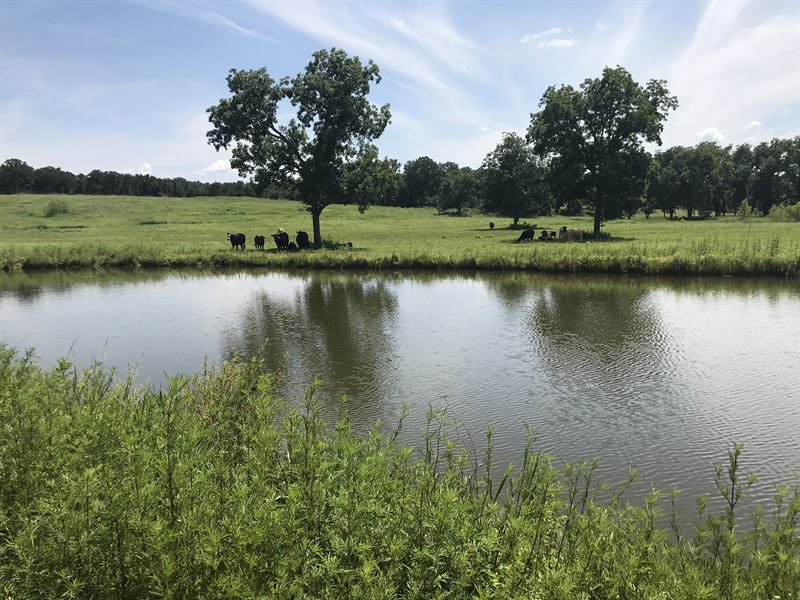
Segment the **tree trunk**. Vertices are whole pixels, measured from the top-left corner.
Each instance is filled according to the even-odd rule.
[[[322,241],[320,229],[320,215],[323,209],[314,207],[311,212],[312,216],[313,232],[313,243],[315,248],[320,248],[322,244]]]
[[[593,236],[598,239],[601,227],[603,203],[603,195],[601,181],[599,181],[595,191],[595,199],[594,203],[595,207],[594,217]]]
[[[594,219],[593,236],[598,237],[599,236],[601,227],[602,213],[600,203],[596,202],[595,206]]]

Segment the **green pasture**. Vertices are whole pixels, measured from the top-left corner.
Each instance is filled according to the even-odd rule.
[[[311,232],[311,217],[299,202],[253,198],[155,198],[116,196],[13,195],[0,197],[0,270],[51,268],[163,266],[252,266],[362,268],[441,268],[520,269],[559,272],[593,272],[699,274],[763,274],[796,276],[800,271],[800,223],[777,223],[755,218],[724,217],[705,221],[668,221],[659,214],[606,222],[603,230],[612,236],[610,241],[514,243],[520,232],[508,229],[510,219],[480,215],[460,217],[437,214],[434,208],[409,209],[371,206],[362,216],[355,206],[331,205],[322,214],[322,235],[327,241],[352,242],[353,248],[277,254],[268,236],[266,253],[254,251],[253,237],[259,234],[267,236],[282,227],[293,236],[300,229]],[[552,216],[523,219],[538,229],[558,229],[561,225],[591,231],[591,217]],[[248,250],[234,253],[225,237],[226,232],[245,232]],[[67,212],[52,209],[52,202],[65,204]],[[493,231],[488,228],[490,219],[497,225]]]

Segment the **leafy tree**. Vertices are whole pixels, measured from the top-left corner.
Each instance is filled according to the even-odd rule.
[[[730,172],[732,193],[731,203],[731,207],[735,215],[742,202],[747,200],[748,196],[748,184],[753,173],[754,167],[752,147],[748,144],[741,144],[731,154],[732,167]]]
[[[644,153],[643,141],[661,144],[660,136],[668,111],[677,107],[677,98],[670,96],[664,80],[651,80],[643,87],[634,81],[628,71],[621,67],[607,68],[599,79],[586,79],[577,90],[569,85],[549,86],[539,104],[541,110],[531,115],[528,137],[536,152],[551,159],[551,167],[557,171],[569,170],[579,176],[594,210],[594,233],[599,235],[602,218],[610,203],[619,197],[620,184],[626,177],[645,178],[645,173],[630,169],[630,161],[641,157]]]
[[[406,207],[419,207],[436,203],[435,202],[443,174],[441,165],[425,155],[409,162],[404,165],[402,188],[400,192],[399,205]]]
[[[650,170],[651,158],[648,152],[622,152],[611,160],[608,178],[605,183],[607,195],[606,218],[619,218],[624,215],[631,219],[643,206],[643,199]]]
[[[675,146],[655,155],[650,175],[650,183],[648,187],[648,202],[661,211],[672,220],[675,212],[681,204],[681,190],[679,184],[684,163],[683,156],[687,149],[680,146]]]
[[[483,211],[497,213],[502,216],[511,217],[515,227],[522,216],[548,212],[550,208],[550,200],[545,176],[546,170],[522,137],[514,133],[505,133],[500,143],[485,158],[482,165],[483,175]]]
[[[753,161],[754,169],[749,181],[748,189],[751,202],[754,208],[764,215],[768,214],[772,206],[779,204],[794,204],[800,196],[800,135],[794,138],[776,139],[758,144],[753,150]]]
[[[387,158],[379,159],[377,146],[367,145],[354,160],[344,163],[342,174],[342,198],[345,203],[356,203],[362,213],[366,210],[368,203],[387,205],[396,197],[398,181],[399,164],[397,160]]]
[[[463,209],[468,206],[474,206],[478,200],[480,191],[479,183],[476,173],[467,166],[460,169],[456,165],[455,169],[447,168],[440,184],[438,196],[438,210],[440,214],[449,211],[454,211],[458,214],[462,213]]]
[[[263,186],[277,183],[292,188],[311,214],[315,246],[321,246],[320,216],[324,208],[341,195],[341,176],[345,163],[367,147],[372,140],[380,136],[390,120],[389,105],[378,107],[366,100],[372,84],[381,81],[378,67],[371,60],[364,66],[358,57],[349,57],[345,51],[335,48],[315,52],[304,72],[277,82],[271,78],[265,68],[249,71],[232,69],[226,80],[232,96],[209,108],[209,120],[214,127],[207,134],[209,143],[217,149],[233,146],[231,164],[242,177],[253,174],[256,184]],[[286,124],[278,123],[278,105],[287,99],[296,110],[296,116]]]
[[[34,168],[30,166],[25,162],[19,159],[11,158],[4,161],[0,168],[0,191],[3,193],[17,193],[31,190],[34,179]]]

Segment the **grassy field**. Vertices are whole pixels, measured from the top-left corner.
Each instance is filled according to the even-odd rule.
[[[257,361],[233,363],[173,383],[163,394],[128,384],[113,385],[111,375],[98,367],[79,373],[65,360],[47,372],[0,345],[0,590],[2,598],[417,598],[621,599],[734,600],[800,598],[800,540],[797,527],[800,489],[779,488],[773,505],[746,516],[737,504],[752,480],[740,473],[738,445],[708,476],[713,497],[700,496],[691,526],[673,514],[671,525],[659,526],[673,511],[669,495],[659,501],[655,491],[640,503],[626,503],[627,482],[610,488],[597,481],[595,461],[564,465],[536,450],[531,437],[522,462],[493,481],[491,449],[481,456],[470,456],[458,439],[447,439],[447,415],[429,411],[427,433],[418,448],[401,447],[395,440],[396,423],[357,437],[345,418],[331,428],[319,415],[311,392],[303,406],[294,409],[273,398],[271,379]]]
[[[329,206],[322,214],[322,235],[327,240],[353,243],[352,248],[291,253],[255,252],[252,242],[254,234],[268,235],[281,226],[293,235],[296,230],[311,230],[311,218],[300,203],[252,198],[153,198],[110,196],[61,196],[17,195],[0,197],[0,270],[49,268],[191,266],[235,266],[459,269],[520,269],[559,272],[608,272],[613,273],[770,275],[793,276],[800,274],[800,224],[728,217],[706,221],[669,221],[658,215],[606,222],[603,229],[613,237],[610,241],[514,244],[518,232],[507,229],[509,219],[483,216],[457,217],[437,215],[435,210],[372,207],[362,216],[354,206]],[[527,219],[538,228],[555,229],[562,225],[591,231],[591,217],[551,217]],[[247,252],[233,252],[224,235],[228,232],[245,232],[248,242]],[[492,232],[487,225],[491,219],[498,225]]]

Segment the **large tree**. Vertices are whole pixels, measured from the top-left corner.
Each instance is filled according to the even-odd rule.
[[[460,168],[454,163],[444,163],[442,167],[444,172],[437,196],[437,207],[440,214],[451,210],[460,215],[465,207],[474,207],[478,200],[480,190],[478,178],[475,171],[467,167]]]
[[[282,185],[291,188],[312,214],[314,245],[321,246],[320,216],[324,208],[341,196],[341,177],[346,163],[357,158],[360,151],[370,147],[369,143],[381,135],[390,120],[389,104],[379,107],[370,103],[367,98],[371,84],[380,82],[379,68],[370,60],[365,66],[358,57],[350,57],[341,49],[316,51],[302,74],[275,82],[265,68],[250,71],[231,69],[227,81],[231,95],[208,109],[213,127],[207,135],[209,141],[217,150],[233,146],[231,164],[244,177],[251,175],[259,186]],[[278,121],[278,106],[283,101],[288,101],[296,110],[296,117],[283,124]]]
[[[594,209],[594,233],[598,234],[607,205],[619,198],[621,182],[625,182],[623,187],[630,189],[632,176],[645,178],[647,173],[638,167],[644,154],[643,141],[661,144],[660,136],[668,111],[677,107],[677,98],[670,96],[664,80],[651,80],[644,87],[635,82],[628,71],[621,67],[607,68],[599,79],[586,79],[577,90],[569,85],[551,86],[546,90],[539,104],[540,111],[532,115],[527,137],[537,153],[550,158],[551,167],[556,171],[570,171],[580,177],[588,198]],[[638,168],[630,168],[633,161]]]
[[[436,199],[443,174],[442,166],[429,157],[423,156],[410,161],[404,164],[402,186],[400,192],[399,205],[406,207],[419,207],[434,204]]]
[[[487,154],[482,164],[483,180],[482,190],[484,211],[512,218],[515,226],[522,216],[545,213],[550,210],[549,191],[545,181],[546,170],[522,137],[514,133],[505,133],[501,141],[494,150]]]

